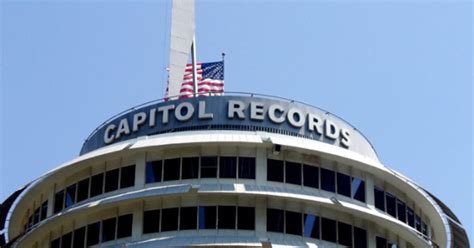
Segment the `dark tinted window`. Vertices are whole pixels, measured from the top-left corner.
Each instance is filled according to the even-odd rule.
[[[387,240],[384,238],[380,237],[376,237],[376,248],[387,248]]]
[[[201,157],[201,178],[216,178],[217,176],[217,157]]]
[[[122,167],[121,169],[120,184],[120,188],[132,187],[135,183],[135,165],[129,165],[131,166]]]
[[[61,239],[61,248],[71,248],[72,246],[72,232],[70,232],[68,233],[63,235]]]
[[[83,227],[76,229],[74,232],[73,248],[84,248],[85,244],[85,239],[86,227]]]
[[[251,207],[238,207],[238,220],[237,218],[238,224],[238,229],[245,230],[255,230],[255,208]]]
[[[191,179],[198,178],[199,172],[199,158],[197,157],[190,157],[188,158],[183,158],[182,161],[182,179]]]
[[[407,221],[408,225],[412,226],[410,227],[415,227],[414,214],[413,209],[412,209],[408,207],[407,208]]]
[[[150,233],[159,232],[160,216],[160,210],[151,210],[149,211],[145,211],[143,217],[143,233],[145,234]]]
[[[111,218],[102,221],[102,232],[101,241],[104,242],[108,241],[116,239],[115,238],[116,222],[116,218]]]
[[[290,162],[286,162],[286,168],[285,166],[286,176],[286,183],[296,184],[297,185],[301,185],[301,164]]]
[[[52,241],[51,242],[51,248],[60,248],[60,238],[58,238]]]
[[[239,173],[239,178],[246,179],[255,179],[256,163],[256,159],[253,157],[239,157],[239,169],[238,167]]]
[[[387,192],[386,193],[386,212],[390,215],[396,218],[396,198],[391,194]]]
[[[342,245],[352,247],[352,227],[351,225],[340,222],[338,222],[338,243]]]
[[[107,171],[105,174],[105,192],[109,192],[114,191],[118,189],[119,177],[119,169],[115,169],[113,170]]]
[[[236,178],[237,168],[237,158],[235,157],[220,157],[219,166],[219,177],[222,178]]]
[[[40,220],[42,220],[46,219],[47,215],[48,201],[46,201],[42,203],[41,207]]]
[[[63,209],[64,197],[64,191],[60,191],[55,194],[54,211],[54,213],[57,213]]]
[[[278,232],[283,233],[284,231],[284,212],[283,210],[268,208],[267,211],[267,231],[272,232]]]
[[[341,195],[343,195],[349,197],[351,196],[351,183],[350,176],[341,173],[337,173],[337,193]]]
[[[367,234],[366,230],[356,227],[354,227],[354,248],[367,248]]]
[[[321,219],[322,239],[330,242],[336,242],[336,221],[330,219],[322,218]]]
[[[417,215],[415,215],[415,227],[417,231],[421,232],[421,218]]]
[[[97,223],[89,224],[87,227],[87,245],[89,246],[94,245],[99,243],[100,226],[100,222],[95,222]]]
[[[40,220],[40,207],[39,207],[35,209],[34,214],[33,223],[35,224],[39,222]]]
[[[426,223],[422,221],[421,228],[422,230],[421,231],[424,235],[428,235],[428,227]]]
[[[383,211],[385,211],[385,195],[383,190],[379,188],[375,187],[374,190],[374,195],[375,207]]]
[[[75,203],[76,189],[76,185],[74,184],[66,188],[66,192],[65,205],[66,208],[69,207]]]
[[[199,228],[202,229],[215,229],[216,227],[216,209],[218,209],[214,206],[206,206],[204,207],[199,207]]]
[[[161,182],[162,180],[162,161],[160,160],[158,161],[150,161],[146,163],[146,183],[149,184],[147,183]]]
[[[335,192],[335,172],[333,171],[322,168],[320,169],[321,175],[321,189],[331,192]]]
[[[236,223],[236,207],[234,206],[219,206],[218,209],[218,228],[221,229],[235,229]]]
[[[91,181],[90,197],[93,197],[99,195],[103,193],[103,189],[104,175],[102,172],[101,174],[99,174],[92,176]]]
[[[397,209],[398,219],[403,222],[405,223],[406,221],[406,204],[400,200],[398,198],[397,201]]]
[[[285,221],[286,233],[289,234],[298,235],[302,235],[302,214],[300,213],[289,211],[285,211],[285,216],[286,214]]]
[[[283,161],[270,159],[267,159],[267,180],[270,181],[283,182],[284,178],[284,168]]]
[[[180,210],[180,230],[184,230],[195,229],[197,228],[197,207],[182,207]]]
[[[352,178],[351,193],[351,197],[362,202],[365,202],[365,182],[362,180],[358,178]]]
[[[306,186],[315,188],[319,188],[319,168],[314,166],[307,165],[303,165],[303,182],[304,186]]]
[[[85,200],[89,197],[89,178],[87,178],[78,182],[77,198],[77,202],[79,202]]]
[[[117,239],[126,237],[130,237],[132,234],[133,214],[126,214],[128,215],[123,215],[118,217],[117,232]]]
[[[164,160],[164,168],[163,181],[179,180],[180,174],[180,159],[178,158],[174,158],[176,159],[170,159]]]
[[[166,209],[162,209],[162,216],[161,227],[161,231],[173,231],[178,230],[178,213],[179,209],[177,208],[170,208]]]
[[[321,238],[320,237],[320,228],[319,226],[320,222],[319,217],[309,214],[305,214],[304,217],[304,233],[303,233],[305,237],[309,237],[317,239]]]

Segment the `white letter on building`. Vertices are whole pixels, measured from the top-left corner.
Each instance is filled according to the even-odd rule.
[[[335,140],[339,137],[339,129],[332,121],[328,120],[326,120],[325,125],[325,136],[328,138]]]
[[[185,121],[189,120],[192,116],[194,112],[194,108],[192,104],[188,102],[182,102],[176,107],[175,112],[175,116],[177,120],[181,121]],[[182,114],[182,110],[185,109],[186,114],[184,115]]]
[[[347,148],[351,145],[350,134],[349,130],[348,130],[344,128],[343,128],[341,132],[342,140],[341,138],[341,143],[343,146],[343,147]]]
[[[308,129],[311,131],[315,131],[319,134],[321,135],[322,133],[322,128],[323,122],[322,122],[320,117],[310,113],[308,115]]]
[[[270,120],[275,123],[283,123],[285,120],[284,111],[283,107],[278,105],[273,104],[269,106],[268,115]],[[278,117],[275,112],[279,112],[280,114],[280,116]]]
[[[133,132],[136,132],[138,130],[139,126],[143,124],[146,120],[147,115],[146,114],[145,112],[141,112],[134,114],[133,121]]]
[[[303,116],[303,115],[298,109],[292,108],[288,111],[288,113],[287,117],[290,124],[295,127],[301,127],[304,125],[305,119]],[[298,117],[296,121],[295,117],[295,113]]]
[[[262,103],[256,102],[252,102],[250,103],[251,111],[250,118],[253,120],[264,120],[264,104]]]
[[[122,135],[122,133],[126,135],[128,135],[130,132],[130,130],[127,118],[125,118],[121,120],[119,124],[117,134],[116,132],[115,139],[116,139],[120,138]]]
[[[150,127],[154,127],[156,124],[156,108],[151,108],[153,109],[150,109],[149,121],[149,125]]]
[[[229,100],[228,105],[228,118],[234,118],[235,114],[237,114],[238,118],[241,119],[245,119],[244,111],[245,109],[245,104],[241,101],[233,100]]]
[[[104,135],[104,141],[106,144],[110,144],[114,139],[114,134],[110,135],[110,132],[114,130],[117,127],[113,124],[109,124],[105,130]]]
[[[206,113],[206,101],[199,101],[199,105],[198,118],[201,119],[213,119],[213,113]]]
[[[169,105],[163,106],[158,108],[158,112],[163,112],[162,120],[162,124],[167,124],[169,120],[169,111],[175,108],[175,105],[171,104],[173,105]]]

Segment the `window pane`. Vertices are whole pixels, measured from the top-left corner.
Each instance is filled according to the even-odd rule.
[[[99,243],[100,224],[100,222],[95,222],[97,223],[89,224],[87,227],[87,245],[89,246],[94,245]]]
[[[426,223],[422,221],[421,228],[422,230],[421,231],[424,235],[428,235],[428,227]]]
[[[283,182],[284,176],[284,170],[283,161],[270,159],[267,159],[267,180],[270,181]]]
[[[63,209],[64,197],[64,191],[60,191],[55,194],[54,211],[54,213],[58,213],[59,212]]]
[[[376,248],[387,248],[387,240],[384,238],[380,237],[376,237]]]
[[[162,215],[161,230],[162,232],[167,231],[173,231],[178,230],[178,217],[179,209],[177,208],[169,208],[167,209],[162,209]]]
[[[301,164],[296,163],[287,161],[286,164],[285,171],[286,169],[286,183],[301,185]]]
[[[195,229],[197,228],[197,207],[182,207],[180,210],[180,230],[184,230]]]
[[[237,162],[237,158],[235,157],[220,157],[219,166],[219,177],[222,178],[236,178]]]
[[[286,215],[285,221],[286,233],[289,234],[298,235],[302,235],[302,214],[300,213],[289,211],[285,211],[285,215]]]
[[[385,211],[385,195],[383,189],[382,189],[375,187],[374,190],[374,195],[375,207],[379,209],[380,210]]]
[[[331,192],[335,192],[335,172],[333,171],[322,168],[320,169],[321,175],[321,189],[327,191]]]
[[[216,207],[214,206],[207,206],[205,207],[199,207],[199,229],[215,229],[216,227]]]
[[[122,167],[121,169],[120,184],[120,188],[125,188],[134,186],[135,180],[135,165],[129,165],[131,166]]]
[[[126,237],[130,237],[132,234],[133,214],[126,214],[128,215],[123,215],[118,217],[117,232],[117,239],[123,238]]]
[[[238,207],[238,229],[245,230],[255,230],[255,208],[251,207]]]
[[[338,243],[342,245],[352,247],[352,227],[351,225],[340,222],[338,222]]]
[[[36,224],[40,221],[40,207],[38,207],[34,212],[33,223]]]
[[[415,227],[414,214],[413,209],[412,209],[408,207],[407,208],[407,217],[408,225],[412,226],[410,227]]]
[[[105,242],[107,241],[114,240],[115,238],[116,222],[116,218],[111,218],[102,221],[102,235],[101,242]]]
[[[309,214],[305,214],[304,217],[304,236],[313,238],[318,239],[320,238],[320,230],[319,225],[320,222],[319,217]]]
[[[159,232],[160,216],[160,210],[149,210],[151,211],[146,211],[144,212],[143,221],[143,233],[145,234],[150,233]]]
[[[73,248],[84,248],[85,242],[85,238],[86,228],[85,226],[75,230],[74,233]]]
[[[267,231],[272,232],[278,232],[283,233],[284,231],[284,211],[282,210],[277,209],[267,208]]]
[[[351,196],[352,198],[362,202],[365,202],[365,182],[362,180],[358,178],[354,178],[353,176],[352,180],[351,191],[352,189]]]
[[[52,247],[50,248],[60,248],[60,238],[58,238],[52,241],[51,242],[50,246]]]
[[[180,174],[180,158],[176,158],[174,159],[170,159],[164,160],[164,168],[163,181],[179,180]]]
[[[319,188],[319,168],[314,166],[307,165],[303,165],[303,180],[304,186],[312,187],[315,188]]]
[[[75,203],[76,189],[76,185],[74,184],[66,188],[65,209],[66,208],[67,208],[74,204]]]
[[[385,197],[386,195],[386,208],[387,208],[386,212],[390,215],[396,218],[396,198],[391,194],[387,192],[386,191]]]
[[[92,176],[91,180],[91,184],[90,197],[93,197],[99,195],[103,193],[103,189],[104,175],[102,172],[101,174],[99,174]]]
[[[421,232],[421,218],[417,215],[415,215],[415,227],[417,231]]]
[[[351,186],[350,176],[341,173],[337,173],[337,193],[341,195],[343,195],[349,197],[351,196],[351,190],[350,186]]]
[[[359,228],[354,226],[354,248],[367,248],[367,234],[366,230]]]
[[[72,232],[70,232],[68,233],[63,235],[61,239],[61,248],[71,248],[72,246]]]
[[[218,209],[218,229],[235,229],[236,223],[236,207],[234,206],[219,206]]]
[[[40,219],[42,220],[46,219],[47,215],[48,201],[44,201],[46,202],[43,202],[41,206],[41,210]]]
[[[405,223],[406,221],[406,204],[400,200],[398,198],[397,201],[397,206],[398,220],[399,220]]]
[[[217,157],[201,157],[201,178],[217,178]]]
[[[109,192],[114,191],[118,189],[119,177],[119,169],[115,169],[113,170],[107,171],[105,174],[105,192]]]
[[[199,158],[197,157],[191,157],[189,158],[183,158],[182,163],[182,179],[193,179],[198,178],[199,168]]]
[[[239,157],[239,178],[246,179],[255,179],[256,163],[256,159],[253,157]]]
[[[322,240],[325,240],[331,242],[336,242],[336,221],[330,219],[322,218],[321,217],[322,231]]]
[[[89,197],[89,178],[87,178],[78,182],[77,198],[77,202],[79,202],[85,200]]]
[[[147,183],[161,182],[162,180],[162,161],[160,160],[158,161],[151,161],[147,162],[146,167],[146,183],[149,184]]]

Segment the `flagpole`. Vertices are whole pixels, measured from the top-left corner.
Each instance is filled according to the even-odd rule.
[[[198,93],[198,89],[197,72],[197,68],[196,44],[195,36],[193,36],[192,44],[191,48],[192,60],[192,66],[193,74],[192,72],[193,78],[194,92],[194,96],[196,97]]]

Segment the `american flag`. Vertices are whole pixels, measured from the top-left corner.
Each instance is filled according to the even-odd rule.
[[[224,91],[224,61],[219,61],[221,62],[198,63],[196,67],[197,74],[198,88],[198,96],[222,95]],[[187,64],[180,91],[180,98],[189,98],[193,97],[194,91],[193,77],[193,73],[192,64]]]

